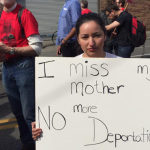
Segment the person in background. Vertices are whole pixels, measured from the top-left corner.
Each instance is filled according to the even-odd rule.
[[[112,34],[113,30],[113,29],[109,31],[107,31],[106,36],[106,38],[104,46],[104,50],[105,52],[114,53],[114,47],[115,49],[113,42],[114,44],[115,36]],[[100,14],[100,15],[104,22],[105,26],[110,24],[114,21],[112,20],[115,20],[115,17],[111,14],[111,10],[109,6],[107,7],[106,8],[106,9],[101,11]]]
[[[13,112],[17,120],[19,128],[21,141],[23,145],[21,150],[35,150],[35,143],[32,137],[32,131],[31,124],[35,119],[35,73],[34,58],[40,54],[42,46],[42,41],[39,34],[38,28],[38,24],[36,20],[30,11],[18,4],[17,4],[16,0],[1,0],[4,7],[0,19],[0,61],[3,61],[2,74],[2,78],[3,84],[5,89]],[[22,8],[21,23],[19,22],[18,13]]]
[[[86,0],[81,0],[81,8],[82,12],[81,10],[81,15],[91,13],[89,12],[93,12],[89,9],[88,8],[88,1]]]
[[[120,10],[124,11],[125,7],[124,9],[125,5],[125,0],[115,0],[116,5],[118,6]]]
[[[131,38],[131,29],[132,19],[132,15],[125,11],[123,11],[116,5],[112,5],[111,7],[110,5],[111,13],[112,15],[118,18],[110,24],[105,26],[107,31],[111,30],[112,29],[116,28],[116,32],[117,32],[115,43],[116,47],[116,51],[117,53],[115,54],[121,57],[129,58],[130,57],[132,52],[133,52],[134,48],[132,45]]]
[[[57,49],[57,55],[61,55],[61,53],[63,57],[73,57],[77,55],[76,48],[76,39],[75,34],[76,30],[75,29],[75,25],[77,20],[80,16],[81,15],[81,11],[80,2],[77,0],[65,0],[65,3],[61,11],[60,12],[58,24],[57,37],[56,41]]]

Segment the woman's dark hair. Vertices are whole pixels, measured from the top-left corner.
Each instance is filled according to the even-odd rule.
[[[77,37],[78,37],[80,30],[81,25],[85,23],[90,21],[94,21],[100,26],[104,33],[105,35],[106,33],[106,31],[104,23],[101,17],[99,17],[101,16],[95,13],[89,13],[87,14],[81,15],[81,16],[78,20],[76,24],[76,33]]]
[[[76,24],[76,36],[78,37],[80,30],[81,25],[85,23],[90,21],[94,21],[100,26],[104,33],[105,35],[106,33],[106,31],[104,23],[101,17],[99,17],[101,16],[95,13],[89,13],[87,14],[81,15],[81,16],[78,20]],[[76,50],[77,54],[80,54],[84,52],[82,50],[81,47],[77,41],[76,46]]]

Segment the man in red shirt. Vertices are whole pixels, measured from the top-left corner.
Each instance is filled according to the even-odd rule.
[[[42,47],[42,42],[38,30],[38,24],[36,20],[30,11],[24,8],[24,10],[21,5],[17,4],[16,0],[2,0],[3,10],[0,19],[0,61],[3,61],[2,74],[2,80],[13,112],[17,120],[19,128],[21,141],[23,145],[23,150],[35,150],[35,144],[32,138],[31,124],[35,119],[35,79],[34,72],[35,68],[34,64],[34,58],[39,55]],[[21,23],[19,21],[18,14],[22,8]]]
[[[88,8],[88,1],[86,0],[82,0],[81,3],[81,8],[82,12],[81,10],[81,15],[87,14],[91,12],[93,12],[89,9]]]

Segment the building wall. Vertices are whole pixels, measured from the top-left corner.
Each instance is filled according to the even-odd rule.
[[[150,0],[134,0],[134,3],[130,5],[129,6],[128,10],[133,14],[131,15],[137,16],[139,20],[143,22],[146,26],[147,30],[149,30],[150,32]]]
[[[133,3],[131,4],[129,4],[128,8],[128,12],[129,12],[133,15],[135,16],[146,25],[147,30],[150,31],[150,0],[133,0]],[[102,11],[108,4],[108,1],[110,0],[99,0],[101,5],[100,7]]]
[[[27,8],[33,13],[37,20],[39,24],[39,28],[40,34],[46,35],[50,35],[57,30],[58,19],[60,11],[65,1],[66,0],[18,0],[19,3],[23,3],[26,7]],[[94,12],[97,12],[98,10],[98,6],[97,1],[99,0],[88,0],[89,4],[89,8]]]

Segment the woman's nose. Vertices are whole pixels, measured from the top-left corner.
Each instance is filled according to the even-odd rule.
[[[92,38],[89,38],[89,45],[93,46],[95,43],[94,38],[90,37]]]

